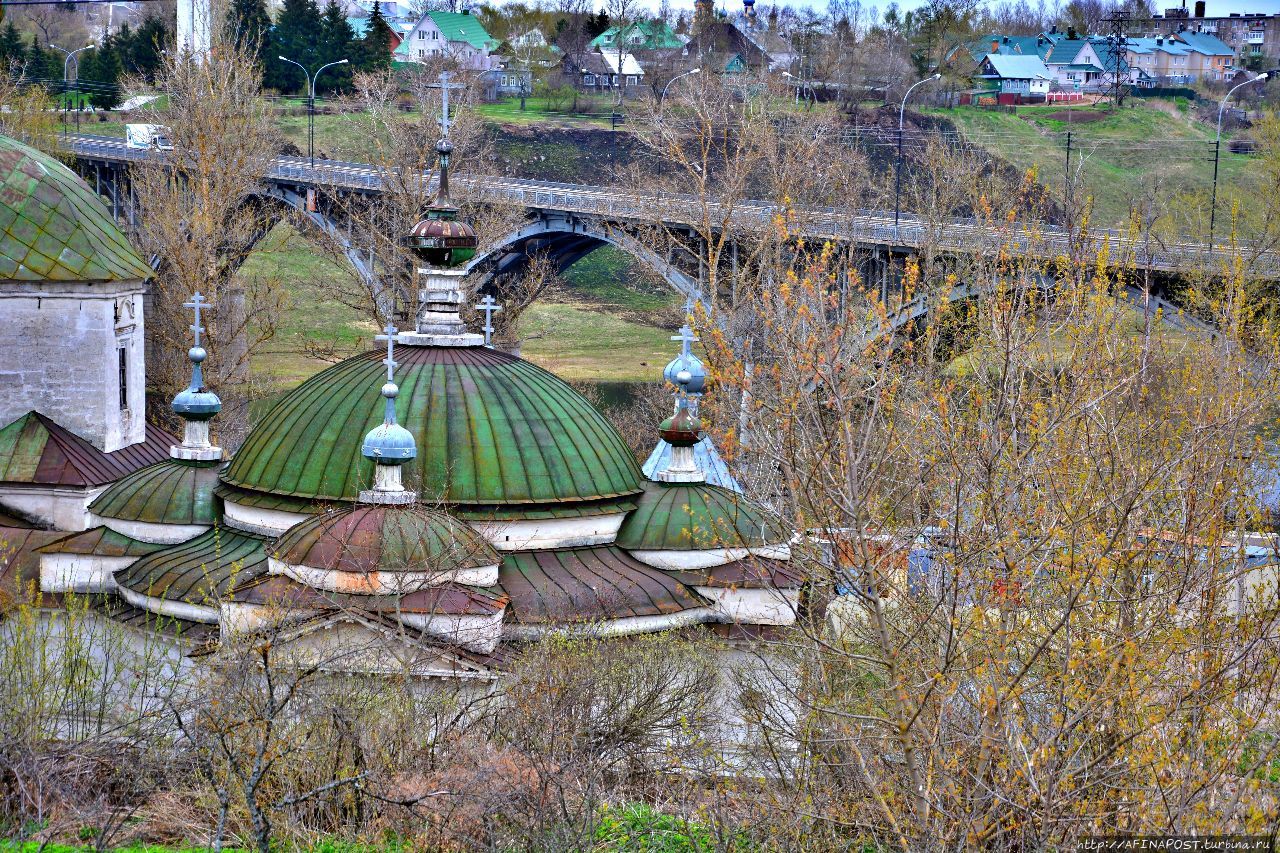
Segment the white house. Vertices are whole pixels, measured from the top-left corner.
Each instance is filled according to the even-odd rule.
[[[1027,56],[987,54],[981,62],[978,76],[982,78],[997,81],[1001,94],[1011,94],[1025,96],[1043,96],[1049,92],[1053,76],[1043,61],[1037,56]]]
[[[405,35],[404,39],[394,52],[394,59],[404,62],[422,62],[432,57],[450,57],[467,71],[489,71],[492,66],[491,53],[497,49],[498,43],[483,27],[478,19],[465,11],[460,13],[431,11],[424,14]]]

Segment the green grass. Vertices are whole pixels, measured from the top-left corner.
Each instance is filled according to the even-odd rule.
[[[525,110],[521,110],[519,97],[477,105],[477,112],[491,122],[518,124],[544,123],[596,127],[609,127],[613,100],[607,97],[579,95],[578,100],[579,112],[570,112],[573,102],[572,98],[555,100],[555,110],[551,101],[544,97],[527,97],[525,104]]]
[[[306,354],[308,349],[330,349],[338,356],[351,355],[371,345],[376,325],[350,307],[323,295],[348,288],[354,274],[350,268],[326,256],[290,226],[282,224],[261,241],[239,272],[240,277],[261,277],[284,290],[287,300],[274,336],[255,357],[251,366],[254,373],[273,387],[291,387],[331,363]]]
[[[527,309],[522,319],[522,356],[567,380],[654,381],[674,352],[669,330],[641,325],[610,314],[592,310],[591,304],[538,302]]]
[[[972,107],[924,110],[927,114],[948,118],[967,139],[1023,170],[1036,169],[1038,180],[1049,188],[1052,197],[1060,202],[1063,197],[1066,160],[1065,131],[1072,131],[1072,195],[1086,194],[1094,200],[1094,222],[1108,226],[1124,225],[1134,202],[1149,195],[1169,204],[1177,196],[1201,196],[1206,200],[1211,187],[1214,128],[1195,120],[1188,106],[1172,102],[1140,102],[1131,98],[1131,105],[1114,112],[1103,106],[1069,107],[1065,105],[1018,107],[1016,115]],[[1228,153],[1224,142],[1220,166],[1220,205],[1231,187],[1240,187],[1250,167],[1250,157]],[[1071,121],[1049,117],[1068,113]]]

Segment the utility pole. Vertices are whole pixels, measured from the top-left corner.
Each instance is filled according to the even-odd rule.
[[[1071,227],[1070,202],[1070,192],[1071,178],[1070,167],[1072,140],[1072,131],[1068,130],[1066,140],[1066,151],[1064,181],[1064,194],[1063,198],[1064,214],[1066,218],[1066,224],[1069,232]]]

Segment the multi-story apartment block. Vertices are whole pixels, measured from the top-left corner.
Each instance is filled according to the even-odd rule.
[[[1202,33],[1215,37],[1232,49],[1235,55],[1235,66],[1266,70],[1274,69],[1280,57],[1280,14],[1252,13],[1234,13],[1224,16],[1206,16],[1204,0],[1197,0],[1192,11],[1184,7],[1166,9],[1163,15],[1157,15],[1149,24],[1150,36],[1173,35],[1183,32]]]

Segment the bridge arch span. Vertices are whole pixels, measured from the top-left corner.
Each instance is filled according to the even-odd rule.
[[[539,216],[506,235],[470,261],[464,269],[479,278],[481,290],[489,288],[496,277],[522,273],[532,258],[540,254],[549,257],[561,272],[586,255],[603,245],[612,245],[633,256],[651,269],[682,295],[698,297],[698,281],[675,264],[625,231],[590,220],[573,216],[552,214]]]

